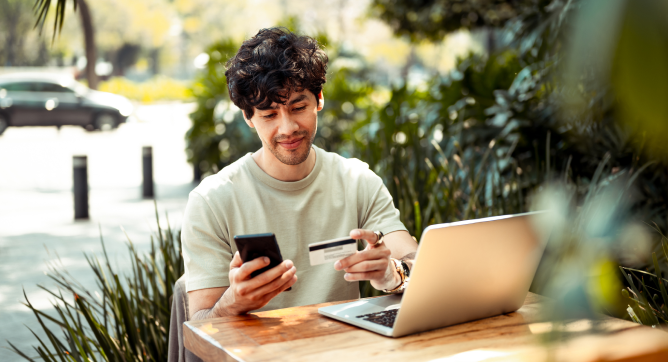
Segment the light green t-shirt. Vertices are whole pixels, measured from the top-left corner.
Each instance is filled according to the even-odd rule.
[[[407,230],[399,218],[399,211],[394,207],[391,196],[380,178],[368,168],[367,164],[355,159],[348,159],[315,147],[316,159],[314,168],[306,178],[293,182],[284,182],[273,178],[260,169],[249,153],[216,174],[206,178],[190,194],[183,221],[182,240],[188,291],[208,288],[229,286],[228,272],[231,259],[237,249],[233,239],[235,235],[274,233],[284,259],[291,259],[296,267],[298,280],[291,290],[280,294],[260,310],[267,310],[359,298],[358,282],[345,282],[342,271],[335,271],[332,264],[310,265],[307,244],[347,236],[352,229],[360,228],[381,231],[386,234],[398,230]]]

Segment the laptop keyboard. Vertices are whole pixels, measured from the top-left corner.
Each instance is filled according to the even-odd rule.
[[[356,318],[361,318],[368,321],[388,327],[392,328],[396,318],[399,309],[394,309],[373,313],[356,316]]]

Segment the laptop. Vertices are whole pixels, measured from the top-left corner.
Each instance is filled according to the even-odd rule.
[[[512,312],[518,309],[523,305],[544,250],[549,232],[536,227],[538,218],[547,216],[545,212],[530,213],[484,218],[429,226],[423,232],[408,285],[404,293],[346,303],[320,308],[320,314],[390,337],[398,337]]]

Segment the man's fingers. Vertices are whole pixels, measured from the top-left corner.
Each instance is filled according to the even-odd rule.
[[[361,239],[365,240],[370,244],[374,244],[378,241],[378,237],[377,236],[374,232],[370,230],[360,229],[355,229],[350,232],[350,237],[354,239]]]
[[[378,271],[387,269],[388,262],[384,260],[380,259],[381,260],[371,260],[363,261],[353,265],[348,268],[344,269],[347,273],[367,272]]]
[[[267,284],[278,278],[284,273],[288,271],[292,268],[294,268],[294,263],[290,260],[284,260],[281,264],[258,275],[250,280],[249,281],[250,288],[254,289],[258,289]]]
[[[247,280],[243,280],[239,282],[237,290],[240,294],[246,297],[253,295],[256,296],[259,294],[266,294],[271,288],[262,290],[262,288],[280,278],[283,273],[291,273],[294,275],[296,268],[291,261],[287,260],[272,269],[266,271],[259,275]]]
[[[264,267],[268,265],[270,261],[268,257],[260,257],[253,260],[243,263],[239,269],[237,276],[238,276],[238,281],[241,281],[249,279],[251,273]]]
[[[389,249],[383,243],[379,247],[367,249],[363,250],[345,258],[335,262],[334,267],[337,270],[343,270],[348,268],[356,264],[366,260],[374,260],[381,259],[389,257],[391,253]]]
[[[292,281],[295,276],[296,278],[296,267],[292,266],[291,268],[270,282],[261,286],[248,295],[249,298],[254,299],[259,299],[272,294],[277,291],[276,295],[289,287],[289,285],[284,288],[282,287]],[[269,299],[273,298],[273,296],[270,298]]]
[[[384,277],[385,271],[375,271],[371,272],[349,273],[344,274],[344,279],[347,281],[356,281],[367,280],[380,279]]]

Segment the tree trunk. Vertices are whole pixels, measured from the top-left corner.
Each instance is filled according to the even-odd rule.
[[[91,13],[86,0],[76,0],[78,5],[78,11],[80,15],[84,34],[85,50],[87,63],[86,64],[85,74],[88,81],[88,87],[92,89],[97,89],[98,81],[95,69],[97,59],[94,35],[94,30]]]
[[[488,27],[486,29],[486,46],[487,54],[489,55],[496,51],[496,32],[494,28]]]
[[[402,66],[401,73],[401,77],[403,80],[405,85],[407,86],[408,82],[408,77],[410,69],[415,63],[417,58],[416,53],[415,45],[411,43],[410,47],[410,51],[406,61],[406,63],[403,68]]]
[[[16,66],[18,55],[16,54],[20,53],[21,37],[19,27],[19,22],[20,16],[19,11],[21,11],[19,4],[3,1],[1,4],[4,12],[2,21],[5,23],[8,30],[7,34],[4,40],[4,44],[6,52],[5,62],[4,66]]]
[[[150,51],[150,57],[149,55],[150,63],[150,67],[151,75],[155,76],[160,72],[159,63],[160,48],[155,48]]]

